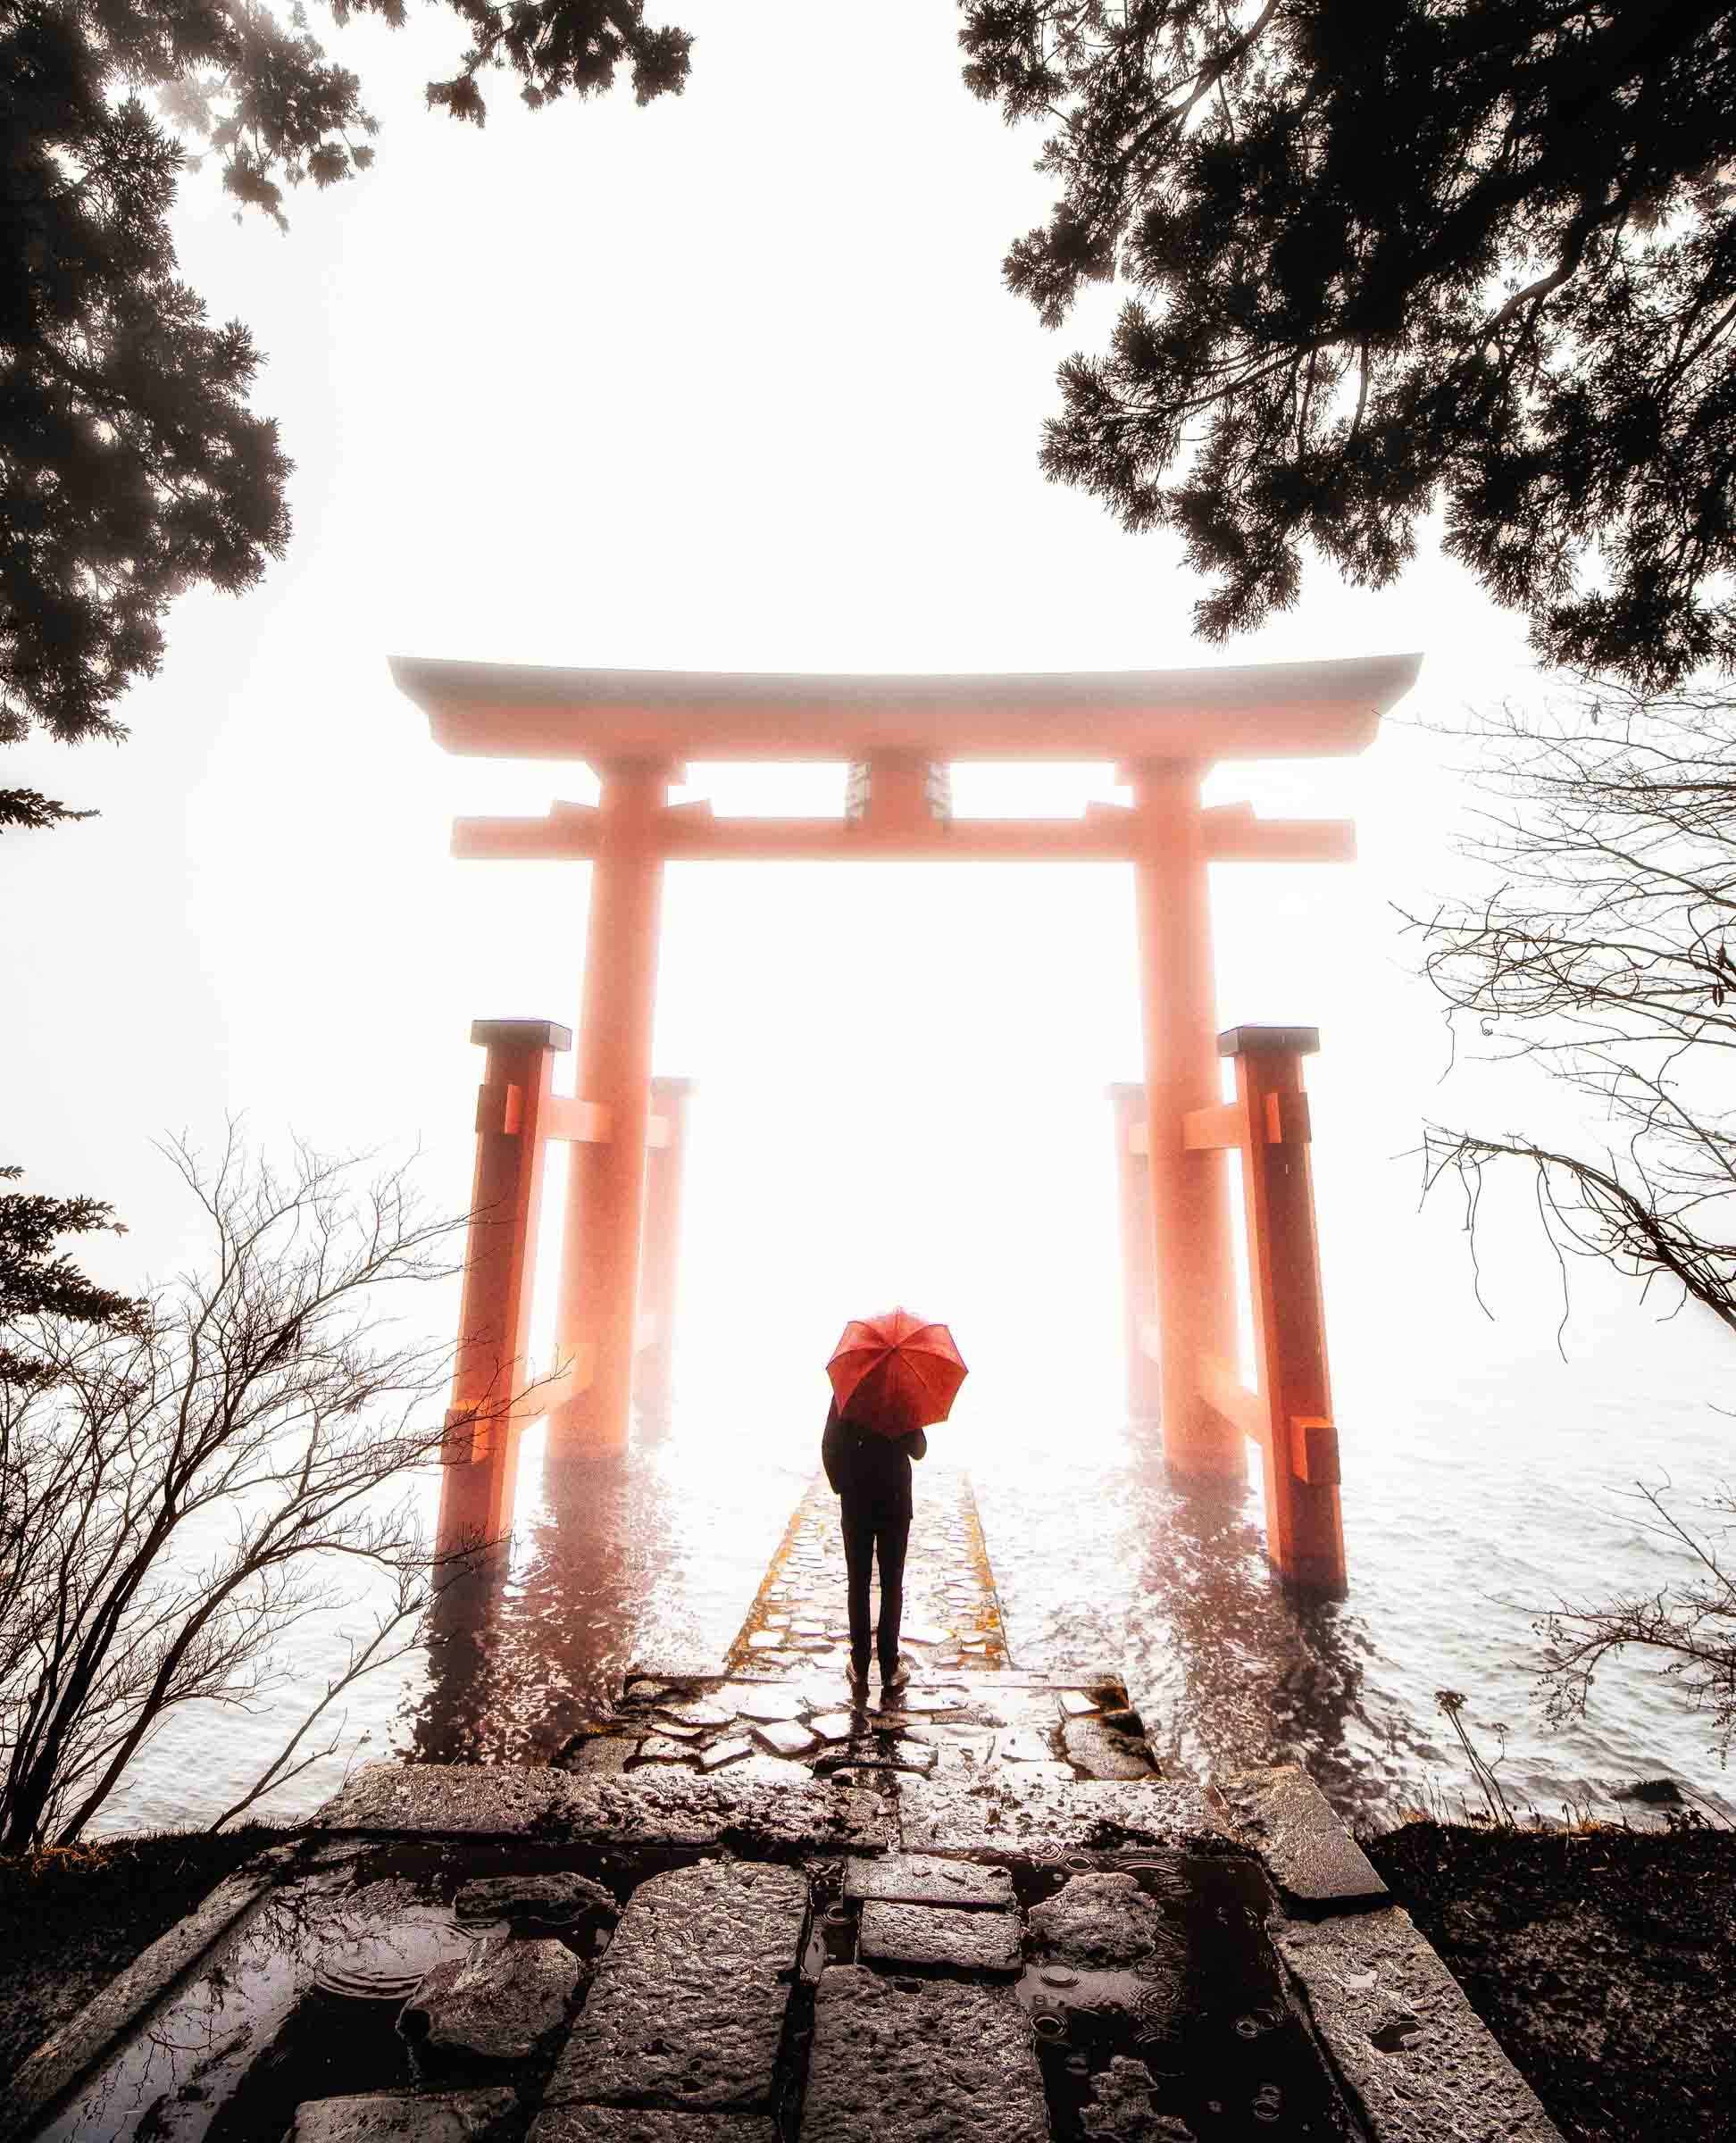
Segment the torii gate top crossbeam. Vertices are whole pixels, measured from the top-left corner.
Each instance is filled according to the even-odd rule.
[[[974,760],[1145,761],[1351,755],[1371,743],[1381,715],[1411,688],[1422,657],[1409,654],[1351,659],[1159,671],[952,675],[814,675],[590,670],[396,657],[391,667],[397,686],[427,714],[435,743],[458,755],[585,761],[597,766],[632,761],[858,761],[894,752],[939,763]]]

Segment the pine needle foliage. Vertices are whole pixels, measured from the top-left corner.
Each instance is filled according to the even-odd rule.
[[[249,406],[262,356],[243,324],[216,324],[178,271],[169,214],[189,166],[210,156],[235,204],[284,222],[285,189],[303,182],[326,188],[367,169],[376,130],[358,76],[332,61],[299,4],[280,16],[247,0],[0,0],[0,171],[7,211],[0,220],[0,744],[38,729],[63,741],[124,735],[118,711],[128,689],[161,663],[164,613],[178,595],[197,585],[239,592],[254,586],[288,540],[288,460],[273,423]],[[645,24],[641,0],[445,0],[469,41],[452,76],[428,85],[429,104],[480,125],[487,114],[481,80],[499,69],[515,74],[527,104],[605,93],[624,68],[640,104],[684,86],[689,38]],[[364,13],[399,27],[409,18],[404,0],[333,0],[334,27]]]
[[[1101,497],[1130,530],[1174,529],[1211,588],[1194,613],[1199,633],[1218,641],[1295,603],[1308,549],[1363,587],[1389,583],[1415,552],[1418,520],[1441,508],[1445,544],[1498,602],[1524,614],[1543,659],[1659,689],[1736,658],[1736,521],[1728,472],[1736,462],[1736,8],[1706,0],[1661,6],[1578,0],[961,0],[966,83],[1014,121],[1043,119],[1051,128],[1039,165],[1057,189],[1053,215],[1006,254],[1006,281],[1058,326],[1086,284],[1119,279],[1131,291],[1106,349],[1069,358],[1042,455],[1047,474]]]

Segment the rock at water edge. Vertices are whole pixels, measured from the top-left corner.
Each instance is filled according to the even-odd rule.
[[[582,1969],[574,1954],[553,1938],[490,1943],[469,1961],[436,1967],[399,2014],[399,2030],[407,2038],[424,2040],[432,2053],[459,2054],[503,2062],[526,2059],[562,2028]]]
[[[1135,1877],[1125,1873],[1098,1873],[1072,1876],[1054,1897],[1030,1909],[1031,1933],[1045,1954],[1075,1964],[1102,1966],[1129,1965],[1156,1955],[1179,1955],[1182,1945],[1156,1905],[1142,1892]]]
[[[472,1879],[459,1887],[455,1898],[455,1911],[461,1921],[489,1921],[504,1919],[547,1926],[564,1925],[587,1914],[614,1922],[621,1910],[605,1887],[578,1872],[557,1872]]]
[[[516,2093],[503,2087],[438,2095],[379,2093],[309,2100],[297,2106],[295,2122],[284,2143],[488,2143],[503,2133],[517,2110]]]

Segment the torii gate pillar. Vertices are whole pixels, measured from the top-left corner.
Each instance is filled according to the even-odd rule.
[[[572,1147],[555,1349],[559,1360],[591,1363],[590,1380],[550,1414],[546,1463],[553,1471],[626,1448],[636,1338],[664,861],[660,816],[680,768],[660,759],[611,761],[599,767],[601,793],[590,887],[575,1091],[607,1112],[607,1137]]]
[[[1147,1132],[1158,1335],[1162,1430],[1165,1460],[1175,1474],[1199,1480],[1244,1480],[1246,1460],[1242,1433],[1203,1400],[1198,1366],[1206,1358],[1235,1358],[1235,1308],[1226,1186],[1220,1155],[1186,1149],[1181,1127],[1187,1113],[1216,1105],[1220,1092],[1207,858],[1199,805],[1200,765],[1184,762],[1146,762],[1124,769],[1139,827],[1135,860],[1148,1120]]]
[[[655,1420],[665,1416],[672,1403],[674,1324],[677,1297],[681,1193],[685,1164],[688,1106],[695,1082],[689,1079],[661,1076],[651,1080],[653,1134],[647,1142],[647,1186],[639,1277],[639,1347],[634,1387],[634,1405],[642,1416]]]

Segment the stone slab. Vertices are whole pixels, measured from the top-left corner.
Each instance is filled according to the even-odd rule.
[[[1260,1853],[1286,1904],[1313,1915],[1373,1908],[1391,1902],[1386,1885],[1305,1772],[1294,1765],[1246,1774],[1220,1786],[1220,1793],[1235,1819],[1239,1835]]]
[[[516,2093],[503,2086],[446,2094],[371,2093],[305,2101],[298,2108],[286,2143],[482,2143],[505,2134],[517,2110]]]
[[[731,1711],[707,1698],[694,1698],[677,1703],[665,1703],[657,1707],[659,1716],[696,1730],[722,1727],[730,1723],[734,1715]]]
[[[649,1736],[639,1745],[637,1761],[641,1764],[689,1763],[697,1761],[700,1752],[696,1744],[659,1733]]]
[[[698,1763],[702,1771],[710,1772],[751,1755],[755,1745],[751,1738],[742,1736],[714,1742],[699,1753]]]
[[[847,1766],[854,1770],[886,1770],[922,1775],[933,1772],[938,1761],[938,1748],[931,1742],[894,1736],[870,1736],[826,1748],[815,1761],[816,1774],[822,1775],[830,1769]]]
[[[754,1722],[791,1721],[800,1718],[804,1706],[800,1693],[782,1684],[770,1683],[763,1685],[728,1685],[719,1692],[720,1700],[731,1705],[736,1716]]]
[[[70,2019],[56,2028],[0,2087],[0,2136],[21,2134],[41,2112],[88,2070],[282,1878],[295,1856],[294,1847],[273,1847],[221,1881],[199,1905],[138,1956]]]
[[[1074,1964],[1096,1966],[1125,1966],[1179,1948],[1180,1943],[1159,1908],[1141,1889],[1131,1873],[1106,1872],[1073,1875],[1050,1897],[1030,1908],[1030,1932],[1042,1955]]]
[[[794,1869],[739,1862],[705,1862],[655,1877],[634,1891],[545,2095],[545,2104],[646,2102],[672,2108],[743,2111],[769,2107],[784,2014],[800,1951],[807,1910],[807,1881]]]
[[[1273,1939],[1298,1994],[1377,2143],[1561,2143],[1560,2133],[1467,2002],[1458,1984],[1401,1907],[1391,1907],[1315,1922],[1273,1922]]]
[[[847,1866],[845,1894],[850,1899],[954,1907],[1005,1908],[1012,1905],[1014,1894],[1012,1875],[1006,1868],[928,1855],[893,1853],[873,1859],[853,1857]]]
[[[857,1965],[827,1968],[819,1982],[802,2137],[814,2143],[958,2143],[964,2138],[993,2139],[993,2143],[1047,2143],[1048,2125],[1042,2085],[1023,2013],[1011,1988],[935,1980],[897,1985]]]
[[[1004,1762],[1022,1764],[1050,1764],[1056,1760],[1056,1750],[1047,1737],[1027,1729],[1013,1729],[997,1736],[997,1755]]]
[[[1198,2143],[1194,2129],[1180,2117],[1155,2113],[1152,2106],[1154,2076],[1144,2062],[1116,2054],[1106,2068],[1095,2073],[1089,2080],[1089,2109],[1081,2111],[1081,2127],[1091,2143]]]
[[[1032,1776],[1039,1767],[1026,1765],[984,1772],[944,1768],[930,1778],[901,1780],[899,1801],[900,1843],[908,1850],[1001,1854],[1042,1847],[1108,1850],[1127,1844],[1180,1848],[1201,1840],[1219,1841],[1230,1834],[1229,1822],[1189,1779],[1159,1779],[1122,1783]]]
[[[755,1732],[780,1756],[791,1757],[801,1754],[815,1747],[815,1736],[805,1726],[794,1720],[777,1720],[756,1724]]]
[[[1131,1780],[1149,1776],[1156,1768],[1148,1755],[1132,1738],[1112,1733],[1098,1717],[1067,1718],[1063,1728],[1064,1746],[1068,1761],[1086,1770],[1092,1778],[1103,1780]]]
[[[580,1774],[618,1774],[623,1772],[639,1747],[636,1738],[599,1734],[585,1736],[570,1744],[561,1753],[561,1767]]]
[[[710,2114],[639,2109],[572,2106],[541,2113],[529,2132],[528,2143],[778,2143],[776,2128],[770,2115]]]
[[[707,1847],[723,1831],[774,1846],[818,1850],[872,1849],[893,1843],[887,1810],[875,1795],[814,1780],[798,1768],[779,1765],[775,1777],[762,1770],[775,1759],[739,1763],[710,1778],[680,1767],[645,1766],[622,1779],[581,1777],[548,1767],[380,1764],[360,1771],[312,1819],[316,1830],[363,1834],[534,1838],[562,1842]]]
[[[480,1955],[435,1967],[404,2007],[398,2028],[406,2038],[422,2042],[431,2055],[469,2055],[486,2061],[511,2062],[527,2059],[562,2029],[580,1978],[580,1960],[561,1942],[549,1937],[517,1941],[496,1941],[479,1946]]]
[[[1056,1762],[1019,1764],[1012,1773],[1018,1789],[1022,1790],[1034,1782],[1047,1782],[1064,1787],[1075,1782],[1078,1774],[1071,1764]]]
[[[1018,1973],[1022,1964],[1020,1922],[1016,1910],[961,1910],[930,1905],[869,1901],[862,1911],[858,1945],[860,1955],[872,1962],[981,1972]]]

